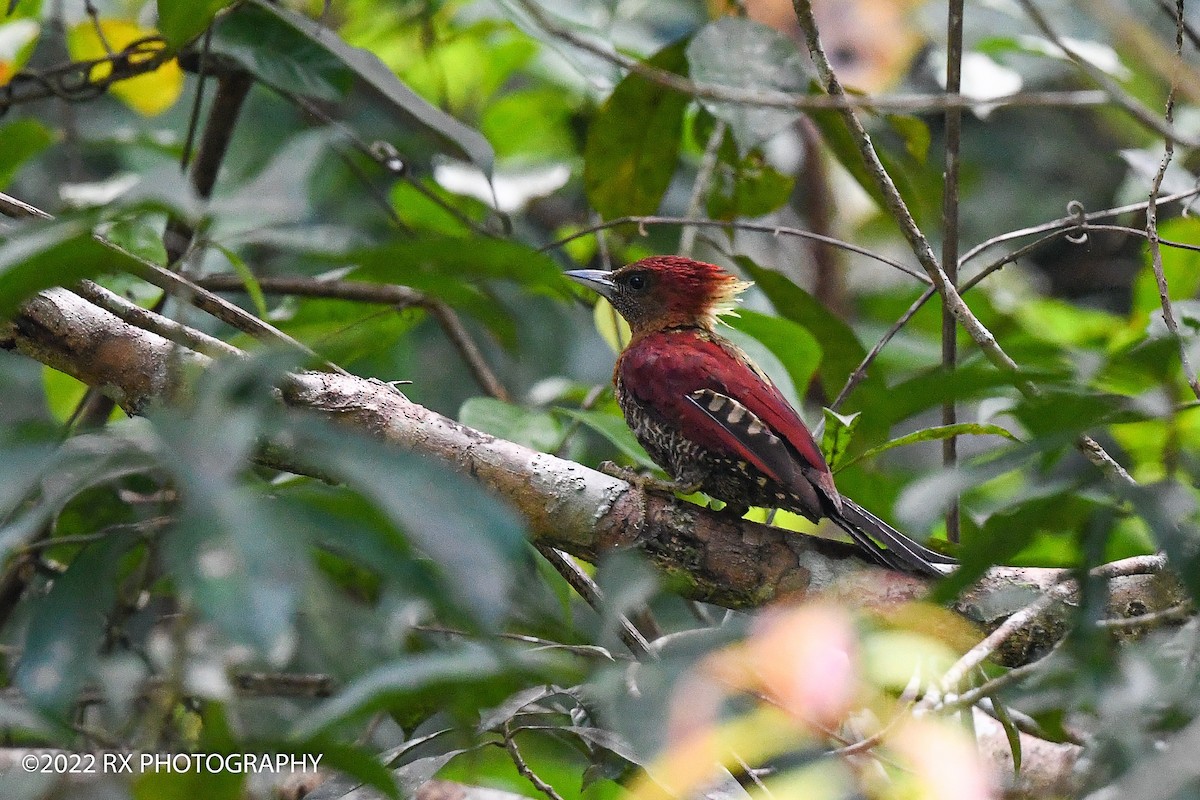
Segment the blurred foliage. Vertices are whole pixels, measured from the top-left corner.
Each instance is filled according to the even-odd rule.
[[[955,372],[941,367],[941,312],[934,302],[915,312],[862,374],[856,368],[925,288],[875,257],[785,235],[796,226],[913,264],[839,115],[694,99],[606,61],[549,32],[524,2],[95,0],[94,8],[20,0],[0,20],[0,87],[18,72],[106,54],[159,31],[181,57],[86,104],[49,100],[13,105],[0,121],[0,188],[58,217],[0,225],[0,315],[39,290],[93,276],[121,295],[252,352],[191,377],[181,405],[89,419],[77,380],[0,351],[0,675],[0,727],[12,747],[319,754],[336,775],[319,796],[406,796],[434,776],[538,797],[529,770],[566,798],[648,797],[685,789],[716,797],[984,797],[967,730],[905,707],[980,636],[931,605],[855,614],[816,603],[755,617],[687,606],[629,553],[609,558],[593,570],[607,600],[592,610],[527,542],[515,512],[447,468],[281,408],[272,393],[296,362],[142,284],[93,233],[160,264],[168,219],[198,231],[182,267],[189,277],[233,276],[245,290],[226,295],[350,372],[403,385],[411,399],[486,432],[593,466],[604,460],[655,469],[624,424],[607,383],[613,355],[630,333],[603,300],[590,315],[562,268],[609,266],[680,248],[679,224],[590,227],[626,215],[666,214],[766,224],[768,232],[701,227],[696,255],[727,264],[757,284],[727,330],[805,411],[845,493],[919,537],[944,538],[944,509],[962,499],[962,569],[935,590],[945,601],[995,564],[1086,568],[1163,549],[1198,598],[1200,405],[1188,388],[1180,353],[1200,364],[1200,223],[1174,205],[1161,208],[1162,265],[1180,334],[1167,331],[1150,255],[1137,232],[1065,229],[968,291],[965,300],[1043,394],[1026,398],[962,336]],[[1147,770],[1179,770],[1191,751],[1163,745],[1200,724],[1195,623],[1117,642],[1100,628],[1102,588],[1085,581],[1085,602],[1069,611],[1075,632],[1025,680],[993,696],[992,711],[1011,734],[1015,718],[1053,740],[1082,742],[1081,785],[1106,792]],[[1071,199],[1090,212],[1144,199],[1161,155],[1159,140],[1114,107],[981,107],[964,115],[960,241],[966,247],[1065,215]],[[677,76],[751,92],[816,90],[787,2],[746,1],[746,17],[709,2],[542,5],[554,24]],[[930,93],[945,59],[943,3],[816,2],[832,55],[855,90]],[[1052,23],[1140,102],[1162,109],[1172,76],[1172,22],[1147,3],[1094,17],[1067,3],[1039,2]],[[1013,4],[968,4],[964,94],[1091,88]],[[938,238],[944,141],[942,111],[880,114],[862,110],[884,163],[924,230]],[[254,781],[225,774],[152,774],[106,784],[87,797],[262,797]],[[256,80],[237,118],[209,118],[214,79],[198,80],[199,66],[249,72]],[[616,635],[616,617],[649,609],[663,631],[653,662],[635,663]],[[179,161],[225,135],[231,137],[212,198],[198,198]],[[15,769],[0,774],[1,798],[79,797],[77,785]],[[1097,438],[1141,485],[1133,492],[1109,484],[1071,445],[1083,433]],[[511,395],[486,397],[463,353],[465,336]],[[353,282],[355,297],[279,291],[277,279]],[[967,278],[1030,240],[1016,237],[980,250],[962,266]],[[1163,191],[1191,188],[1200,161],[1180,147]],[[1194,129],[1196,99],[1189,65],[1175,114],[1182,130]],[[268,455],[281,442],[307,467],[304,475],[278,472]],[[363,297],[395,284],[421,293],[412,304]],[[942,467],[941,441],[958,435],[961,464]],[[811,532],[809,521],[780,512],[774,524]],[[868,740],[854,758],[828,759],[830,750]],[[943,426],[940,409],[957,401],[959,423]],[[1111,220],[1138,230],[1143,213]]]

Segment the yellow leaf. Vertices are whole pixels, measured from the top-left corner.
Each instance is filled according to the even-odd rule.
[[[632,333],[627,323],[616,311],[606,299],[600,298],[594,308],[594,319],[598,331],[605,340],[616,352],[620,352],[629,343]]]
[[[110,89],[118,99],[142,115],[153,116],[163,113],[175,103],[182,91],[183,75],[176,61],[171,60],[152,72],[114,83]],[[137,40],[157,35],[157,31],[142,28],[130,20],[106,19],[98,23],[104,38],[102,42],[92,21],[84,21],[75,26],[68,34],[68,50],[74,60],[88,60],[106,57],[105,41],[111,51],[118,52]],[[112,67],[101,63],[92,70],[91,79],[102,79],[110,73]]]

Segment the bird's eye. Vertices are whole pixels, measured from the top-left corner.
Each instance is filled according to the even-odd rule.
[[[627,287],[634,292],[639,292],[643,291],[647,288],[648,282],[647,276],[642,273],[633,273],[627,277],[625,282]]]

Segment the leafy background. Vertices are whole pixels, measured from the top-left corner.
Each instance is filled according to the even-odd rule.
[[[178,266],[346,370],[402,385],[407,397],[475,428],[592,466],[605,459],[652,469],[622,423],[606,380],[623,333],[609,310],[561,278],[564,267],[619,265],[653,253],[686,251],[727,264],[756,283],[730,330],[822,430],[841,490],[918,536],[945,539],[945,508],[961,497],[963,570],[938,590],[944,599],[995,564],[1078,569],[1164,548],[1194,593],[1198,408],[1179,354],[1197,363],[1200,224],[1175,205],[1161,211],[1162,269],[1180,324],[1177,336],[1165,328],[1141,210],[1115,216],[1126,231],[1060,229],[967,292],[968,303],[1043,394],[1026,398],[959,333],[960,363],[952,376],[941,367],[941,310],[928,302],[898,332],[836,409],[827,411],[860,361],[925,288],[881,259],[913,263],[839,116],[694,98],[600,57],[571,38],[698,82],[747,91],[815,92],[814,74],[785,5],[583,3],[569,10],[505,2],[156,2],[58,3],[19,0],[0,23],[0,81],[69,60],[100,58],[158,30],[178,58],[85,104],[53,98],[12,106],[0,120],[0,189],[59,217],[0,228],[0,308],[10,311],[37,289],[93,277],[114,291],[254,353],[193,375],[181,402],[130,418],[57,371],[0,351],[0,522],[3,679],[0,716],[10,746],[320,753],[339,776],[319,790],[338,798],[363,783],[393,797],[439,777],[539,797],[531,771],[563,798],[649,793],[639,767],[669,764],[675,687],[735,652],[762,673],[754,643],[849,635],[862,655],[858,696],[889,720],[914,665],[948,663],[965,645],[939,610],[922,607],[908,620],[806,608],[806,628],[752,624],[747,616],[684,603],[627,553],[593,569],[606,601],[592,609],[525,539],[520,517],[449,469],[280,408],[270,389],[303,363],[175,301],[114,265],[92,230],[155,263],[170,263],[164,228],[183,226],[190,244]],[[1064,93],[1056,104],[981,109],[964,117],[959,238],[963,247],[1066,216],[1072,200],[1090,212],[1144,200],[1160,159],[1162,139],[1111,105]],[[1048,739],[1086,744],[1077,771],[1080,790],[1099,790],[1153,767],[1161,742],[1191,725],[1196,713],[1195,626],[1174,627],[1121,647],[1100,627],[1101,602],[1073,608],[1075,632],[1027,678],[993,697]],[[855,4],[849,22],[822,14],[823,33],[848,85],[877,94],[934,93],[946,50],[942,3]],[[778,790],[830,797],[933,791],[939,778],[881,756],[885,779],[828,758],[829,729],[778,720],[741,696],[713,726],[762,760]],[[1171,87],[1172,19],[1149,2],[1088,15],[1048,1],[1043,13],[1135,101],[1160,110]],[[968,8],[964,94],[1090,90],[1091,85],[1019,8]],[[880,154],[922,229],[938,238],[945,134],[940,110],[865,114]],[[79,785],[11,768],[0,776],[0,796],[241,797],[266,791],[244,776],[153,774]],[[660,659],[635,666],[616,633],[621,615],[654,616]],[[1142,486],[1119,490],[1071,447],[1080,433],[1093,434]],[[230,135],[210,194],[180,170],[180,159],[197,158],[196,138]],[[283,436],[326,480],[279,472],[257,460],[261,444]],[[1195,130],[1194,44],[1186,40],[1175,116],[1184,136]],[[254,77],[236,115],[207,111],[239,70]],[[1181,146],[1161,189],[1191,191],[1195,157]],[[968,259],[967,277],[1030,240],[1013,237]],[[656,214],[738,223],[700,227],[613,219]],[[913,734],[930,751],[956,735],[953,723]],[[320,277],[368,286],[357,296],[312,289]],[[865,254],[786,234],[796,228],[855,243]],[[960,433],[961,464],[944,469],[939,442]],[[941,428],[941,405],[958,402],[958,427]],[[810,523],[779,513],[774,523],[812,532]],[[752,792],[759,774],[728,764]],[[710,792],[746,793],[731,777]]]

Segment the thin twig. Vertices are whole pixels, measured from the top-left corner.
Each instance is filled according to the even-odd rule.
[[[947,108],[945,114],[945,167],[943,187],[943,225],[942,262],[950,285],[958,285],[959,180],[962,114],[961,108]],[[949,0],[947,16],[947,50],[946,91],[954,93],[960,92],[962,67],[964,0]],[[955,370],[958,360],[956,320],[948,305],[943,305],[942,312],[941,338],[943,368],[948,374]],[[945,512],[946,534],[948,541],[957,543],[960,538],[960,496],[955,492]],[[948,436],[942,442],[943,468],[953,470],[957,465],[957,436]],[[953,425],[957,423],[957,403],[951,396],[942,404],[942,425]]]
[[[630,661],[629,656],[611,653],[608,649],[598,645],[573,645],[530,635],[505,632],[493,634],[498,638],[529,644],[539,648],[561,650],[585,657],[601,659],[608,662],[621,660]],[[434,625],[415,625],[411,628],[418,631],[465,638],[476,638],[478,634],[457,629]]]
[[[1141,125],[1157,133],[1170,142],[1192,147],[1200,146],[1200,139],[1184,135],[1174,128],[1170,120],[1165,123],[1122,87],[1117,81],[1083,57],[1060,37],[1046,18],[1031,0],[1018,0],[1034,24],[1050,42],[1060,49],[1075,66],[1097,84],[1123,109]]]
[[[1127,618],[1114,618],[1097,620],[1095,624],[1100,628],[1110,630],[1133,630],[1148,627],[1156,627],[1180,622],[1190,618],[1195,614],[1195,607],[1191,599],[1181,601],[1161,610]]]
[[[999,344],[992,333],[974,314],[951,283],[924,235],[920,230],[890,175],[882,164],[867,132],[853,109],[847,108],[839,112],[846,125],[870,176],[883,196],[884,204],[899,226],[922,267],[941,296],[944,304],[972,338],[988,360],[998,369],[1011,376],[1015,387],[1028,397],[1042,397],[1041,389],[1031,381],[1022,377],[1018,365]],[[844,97],[845,91],[832,68],[821,43],[810,0],[794,0],[794,7],[810,53],[823,87],[831,95]],[[1102,446],[1089,436],[1081,435],[1076,441],[1077,448],[1109,478],[1126,485],[1136,484],[1132,476]]]
[[[703,212],[718,159],[719,152],[727,131],[727,125],[724,120],[717,119],[706,145],[692,189],[685,216],[691,218],[700,217]],[[678,254],[689,257],[693,255],[698,227],[686,226],[682,229]]]
[[[478,384],[490,397],[506,402],[511,400],[510,394],[491,368],[483,354],[455,311],[445,303],[437,300],[429,299],[424,306],[430,314],[437,322],[451,343],[457,350]]]
[[[544,544],[536,543],[535,547],[571,586],[595,611],[600,612],[603,601],[603,596],[597,584],[568,554],[561,550]],[[629,650],[640,660],[656,660],[657,655],[647,639],[633,622],[625,614],[617,614],[617,634]]]
[[[831,410],[837,411],[849,395],[866,376],[869,367],[882,350],[891,340],[912,318],[923,305],[935,295],[935,290],[929,286],[922,294],[884,334],[876,343],[860,363],[848,377],[846,383],[830,406]]]
[[[83,280],[71,290],[90,302],[111,313],[131,325],[151,332],[182,346],[214,358],[244,356],[243,351],[221,340],[201,332],[137,305],[89,280]]]
[[[1200,382],[1190,360],[1186,343],[1179,333],[1178,323],[1175,316],[1163,265],[1161,249],[1158,234],[1157,198],[1174,153],[1174,144],[1170,138],[1164,140],[1164,152],[1150,187],[1145,226],[1151,257],[1152,267],[1158,289],[1164,324],[1173,338],[1177,341],[1183,374],[1194,395],[1200,400]],[[1183,0],[1176,0],[1175,15],[1176,34],[1175,41],[1175,67],[1172,72],[1171,83],[1165,106],[1164,118],[1168,126],[1173,125],[1176,94],[1178,89],[1184,37],[1183,18]]]
[[[716,228],[766,233],[777,236],[793,236],[818,242],[861,255],[894,268],[925,284],[930,284],[929,278],[924,274],[896,260],[843,240],[797,228],[779,225],[730,220],[717,220],[698,218],[649,215],[632,215],[597,223],[575,231],[569,235],[539,247],[537,252],[543,252],[587,235],[626,225],[637,225],[640,230],[649,225],[677,225]]]
[[[429,300],[423,293],[408,287],[394,284],[384,284],[345,280],[327,280],[319,278],[280,276],[257,276],[256,281],[262,290],[267,293],[346,300],[401,307],[424,306]],[[235,274],[215,274],[195,279],[197,285],[213,291],[245,292],[246,288],[244,278]]]
[[[985,250],[1011,240],[1058,230],[1078,228],[1079,220],[1076,215],[1071,215],[1034,226],[1004,233],[988,239],[976,245],[963,254],[959,261],[960,268]],[[1130,213],[1145,211],[1148,206],[1148,201],[1139,202],[1083,214],[1083,222],[1088,223],[1094,220]],[[1158,205],[1164,205],[1171,202],[1189,199],[1200,195],[1200,187],[1159,198]]]
[[[523,758],[515,741],[511,728],[511,720],[504,723],[504,746],[519,773],[527,780],[540,792],[552,800],[563,800],[562,796],[548,783],[529,767]]]
[[[103,246],[122,257],[120,265],[124,271],[179,297],[223,322],[266,343],[282,344],[301,353],[335,373],[345,376],[350,375],[344,369],[322,358],[308,347],[291,336],[192,282],[150,261],[127,250],[101,235],[93,234],[92,238]],[[0,192],[0,212],[17,216],[31,216],[50,221],[54,216]]]

